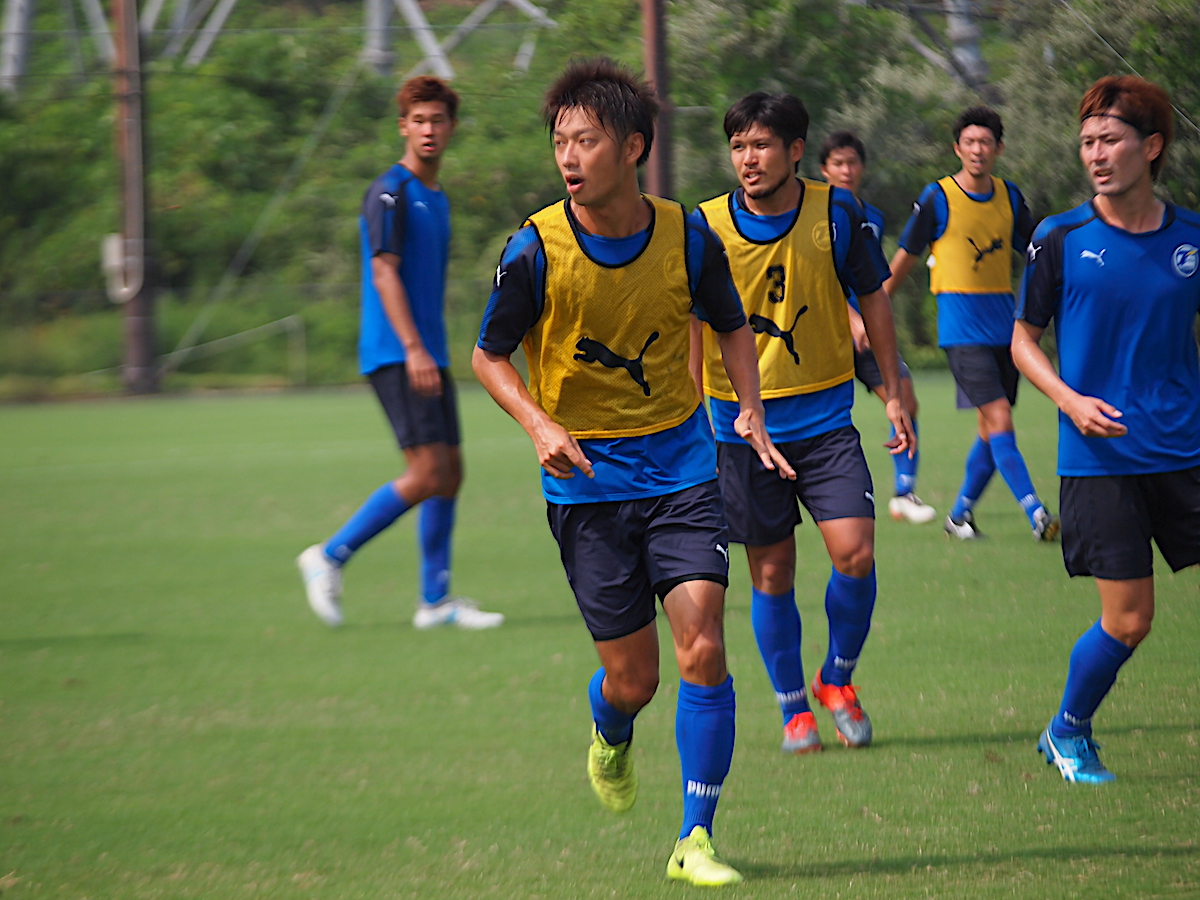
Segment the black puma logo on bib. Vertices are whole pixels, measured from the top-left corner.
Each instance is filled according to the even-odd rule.
[[[800,358],[794,348],[794,340],[793,333],[801,315],[809,309],[808,305],[804,305],[798,311],[791,327],[787,331],[783,331],[773,320],[754,314],[749,315],[749,323],[755,333],[764,333],[781,339],[798,366],[800,362]]]
[[[647,339],[637,359],[628,359],[617,354],[600,342],[590,338],[582,338],[575,344],[580,353],[574,355],[574,359],[587,363],[600,362],[605,368],[624,368],[636,384],[640,386],[647,397],[651,396],[651,389],[644,376],[642,361],[648,348],[661,335],[656,330]]]

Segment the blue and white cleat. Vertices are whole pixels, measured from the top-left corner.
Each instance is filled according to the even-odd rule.
[[[1037,747],[1039,752],[1045,755],[1047,764],[1054,764],[1067,782],[1094,784],[1101,784],[1114,781],[1117,777],[1103,765],[1097,753],[1099,746],[1089,735],[1072,738],[1064,738],[1054,737],[1048,725],[1039,739]]]

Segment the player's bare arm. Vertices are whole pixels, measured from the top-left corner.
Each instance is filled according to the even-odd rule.
[[[910,253],[902,248],[898,248],[889,265],[892,275],[883,283],[883,288],[891,297],[908,276],[921,257]]]
[[[740,411],[734,425],[735,431],[757,452],[765,468],[778,471],[781,478],[796,480],[796,472],[775,446],[767,434],[764,409],[760,395],[758,357],[754,336],[750,326],[746,324],[731,332],[716,332],[723,362],[733,388],[739,399]]]
[[[551,476],[560,479],[574,478],[573,468],[577,468],[588,478],[594,477],[592,466],[575,439],[567,430],[553,421],[531,396],[524,382],[508,356],[487,351],[476,346],[473,354],[472,367],[479,381],[501,408],[516,420],[531,438],[540,464]]]
[[[862,317],[847,300],[847,310],[852,340],[857,353],[864,353],[870,349],[870,340],[867,334]]]
[[[863,320],[867,334],[875,350],[876,359],[884,384],[886,414],[896,431],[895,437],[886,442],[890,453],[897,454],[907,451],[911,459],[916,449],[916,438],[910,416],[903,403],[895,326],[889,297],[884,287],[859,297],[859,301]]]
[[[440,372],[436,362],[425,347],[412,316],[407,294],[399,276],[400,257],[394,254],[383,252],[375,255],[371,260],[372,277],[385,312],[405,352],[405,370],[411,386],[417,393],[430,396],[440,395],[442,389]]]
[[[1127,433],[1127,427],[1116,420],[1122,416],[1122,412],[1100,398],[1083,395],[1075,391],[1061,379],[1047,356],[1040,346],[1040,338],[1045,330],[1022,320],[1015,321],[1011,350],[1015,365],[1035,387],[1048,397],[1067,415],[1082,434],[1089,437],[1117,437]]]

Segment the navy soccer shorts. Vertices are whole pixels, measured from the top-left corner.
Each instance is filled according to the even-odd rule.
[[[425,396],[411,390],[404,363],[379,368],[370,374],[369,379],[402,449],[424,444],[439,443],[456,446],[460,443],[459,425],[455,384],[448,369],[441,369],[442,391],[439,396]]]
[[[769,546],[788,538],[801,521],[799,505],[803,504],[815,522],[841,518],[874,518],[874,487],[861,446],[859,432],[852,426],[845,426],[813,438],[775,444],[797,473],[796,482],[781,479],[777,472],[766,469],[755,451],[746,443],[718,442],[719,482],[728,520],[731,541],[751,546]]]
[[[863,383],[869,391],[874,391],[883,385],[883,379],[873,350],[869,349],[861,353],[855,349],[854,356],[854,364],[855,374],[859,381]],[[911,372],[901,357],[899,364],[901,379],[912,380]]]
[[[1174,572],[1200,563],[1200,466],[1185,470],[1145,475],[1062,477],[1060,487],[1060,509],[1064,562],[1070,576],[1089,576],[1110,580],[1132,580],[1153,575],[1152,539]]]
[[[720,497],[715,480],[666,495],[625,501],[573,504],[547,504],[550,528],[560,547],[560,556],[580,610],[594,641],[612,640],[634,633],[654,621],[656,614],[655,595],[663,599],[677,584],[704,579],[727,587],[729,538]]]
[[[957,409],[977,408],[1001,398],[1006,398],[1011,406],[1016,404],[1019,373],[1012,359],[1010,347],[1006,345],[999,346],[977,345],[956,345],[944,347],[950,369],[957,384]]]

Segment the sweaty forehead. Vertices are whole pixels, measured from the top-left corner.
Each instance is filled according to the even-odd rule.
[[[555,133],[577,133],[588,130],[598,130],[608,133],[612,133],[602,122],[598,113],[589,107],[579,106],[565,106],[558,112],[553,129]]]
[[[1080,137],[1095,137],[1103,135],[1126,135],[1132,133],[1137,133],[1137,129],[1123,118],[1119,110],[1114,108],[1102,112],[1090,115],[1081,122],[1080,129]]]
[[[743,141],[741,142],[782,140],[768,127],[760,123],[755,123],[743,131],[737,132],[730,138],[731,142]]]

